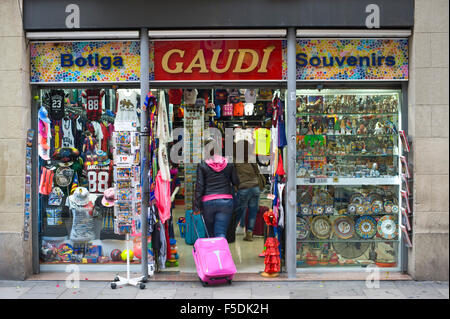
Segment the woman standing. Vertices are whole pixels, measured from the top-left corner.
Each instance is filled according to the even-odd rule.
[[[212,237],[226,237],[227,230],[233,211],[233,187],[238,186],[239,181],[234,163],[228,163],[228,159],[220,155],[215,154],[200,163],[197,167],[197,176],[195,188],[193,208],[194,212],[201,210],[203,214],[208,234]],[[217,145],[214,139],[208,139],[204,147],[209,149]],[[215,147],[214,150],[218,149]]]
[[[239,157],[243,159],[243,161],[235,161],[236,168],[240,183],[239,183],[237,195],[236,222],[239,222],[239,228],[236,232],[240,233],[244,231],[246,212],[248,208],[248,221],[246,233],[244,239],[246,241],[253,241],[253,232],[259,207],[259,201],[261,189],[260,174],[258,164],[249,162],[249,150],[251,146],[249,145],[248,141],[243,141],[243,156]],[[240,148],[236,146],[235,154],[240,155],[236,153]]]

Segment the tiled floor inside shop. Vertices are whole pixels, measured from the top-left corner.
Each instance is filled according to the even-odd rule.
[[[236,234],[236,242],[229,244],[230,248],[238,273],[257,273],[264,270],[264,257],[257,257],[263,251],[264,241],[264,237],[254,236],[253,241],[249,242],[243,240],[245,234]],[[191,273],[195,273],[196,271],[195,264],[192,255],[192,245],[187,245],[184,240],[180,235],[179,227],[176,223],[179,217],[184,217],[185,211],[182,206],[178,206],[173,211],[174,230],[177,243],[179,258],[179,267],[167,268],[165,270],[170,270]]]

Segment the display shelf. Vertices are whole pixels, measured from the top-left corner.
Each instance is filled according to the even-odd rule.
[[[349,153],[345,154],[325,154],[317,155],[319,154],[305,155],[300,154],[297,156],[312,157],[385,157],[400,156],[397,154],[372,154],[368,153],[356,154]]]
[[[304,116],[329,116],[333,117],[338,116],[374,116],[378,115],[385,116],[399,116],[398,112],[380,113],[375,113],[377,112],[372,113],[368,112],[369,113],[309,113],[302,112],[295,114],[299,117]]]
[[[301,178],[297,177],[297,185],[352,185],[356,186],[363,185],[400,185],[401,181],[400,177],[396,176],[391,177],[386,177],[382,178],[368,177],[359,178],[351,177],[329,177],[325,178],[319,177]]]
[[[351,134],[330,134],[324,133],[326,134],[304,134],[304,136],[314,137],[318,136],[331,137],[345,137],[362,138],[367,139],[365,138],[370,138],[389,137],[398,137],[398,134]]]
[[[398,239],[384,240],[386,239],[359,239],[355,240],[349,239],[350,240],[338,239],[319,239],[299,240],[297,238],[297,243],[359,243],[361,242],[368,243],[387,242],[398,243]]]

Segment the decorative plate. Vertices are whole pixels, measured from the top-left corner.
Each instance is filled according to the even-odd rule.
[[[364,239],[368,239],[372,238],[376,235],[377,229],[377,223],[375,219],[373,217],[369,216],[363,216],[359,218],[358,218],[355,225],[355,230],[358,235],[362,238]]]
[[[348,213],[353,215],[356,214],[357,210],[356,204],[349,204],[347,209]]]
[[[361,215],[365,213],[366,212],[366,208],[365,205],[361,204],[357,204],[359,205],[356,205],[357,214]]]
[[[386,200],[384,203],[384,208],[385,212],[389,214],[393,212],[393,205],[394,205],[393,201],[389,200]]]
[[[310,232],[310,227],[309,223],[306,219],[299,217],[301,218],[297,218],[296,226],[297,234],[297,239],[302,240],[306,239],[308,236]]]
[[[301,214],[304,215],[311,215],[311,209],[309,205],[301,205]]]
[[[313,215],[322,215],[324,211],[324,210],[323,206],[319,205],[315,205],[313,209]]]
[[[380,200],[374,200],[371,205],[371,209],[370,209],[373,214],[379,214],[383,212],[383,202]]]
[[[394,216],[390,215],[386,215],[382,217],[381,217],[378,222],[377,227],[378,232],[382,238],[387,239],[392,239],[396,238],[398,233],[397,230],[398,229],[397,224],[394,218]]]
[[[364,202],[364,197],[363,195],[359,193],[354,193],[356,194],[352,194],[350,198],[350,203],[359,204],[363,204]]]
[[[322,239],[327,239],[329,236],[332,230],[332,226],[328,218],[329,217],[321,216],[316,216],[318,217],[314,217],[311,223],[311,230],[312,232],[317,238]]]
[[[392,207],[392,213],[397,214],[399,212],[399,208],[397,204],[396,206],[395,203]]]
[[[326,205],[325,208],[325,214],[330,215],[334,214],[334,209],[333,205]]]
[[[351,238],[354,234],[354,223],[353,219],[349,217],[343,216],[344,217],[339,217],[333,221],[333,230],[336,235],[341,239],[347,239]]]

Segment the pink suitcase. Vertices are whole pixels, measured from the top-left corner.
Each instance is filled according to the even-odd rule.
[[[219,284],[226,283],[231,284],[235,273],[237,271],[226,239],[221,237],[215,237],[213,238],[198,238],[194,244],[193,251],[192,251],[198,275],[204,287],[211,284]]]

